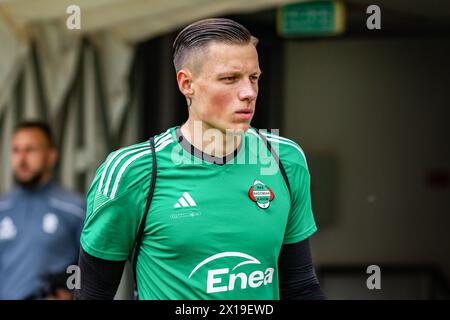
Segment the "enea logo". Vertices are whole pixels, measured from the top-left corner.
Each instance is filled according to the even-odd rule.
[[[264,271],[260,270],[256,270],[248,274],[243,272],[237,273],[232,272],[243,265],[252,264],[260,265],[262,263],[255,258],[247,254],[239,252],[224,252],[222,253],[216,254],[204,260],[195,267],[189,275],[189,279],[201,268],[205,265],[211,262],[222,258],[237,257],[245,259],[243,262],[239,263],[231,270],[228,268],[223,268],[208,270],[207,279],[207,293],[215,293],[235,290],[236,284],[236,280],[239,279],[241,284],[240,289],[257,288],[263,285],[271,284],[273,280],[274,268],[268,268]]]

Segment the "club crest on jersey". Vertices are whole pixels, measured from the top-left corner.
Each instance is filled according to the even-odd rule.
[[[265,185],[265,184],[258,180],[255,180],[248,193],[250,199],[255,202],[260,208],[265,209],[269,207],[270,206],[270,202],[274,199],[274,194],[272,190]]]

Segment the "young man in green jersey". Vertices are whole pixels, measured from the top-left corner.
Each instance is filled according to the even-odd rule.
[[[309,248],[308,239],[316,230],[310,199],[310,178],[304,153],[298,144],[288,139],[252,128],[250,124],[255,111],[260,72],[256,47],[257,41],[245,27],[229,19],[207,19],[193,23],[181,31],[174,42],[174,62],[179,89],[186,98],[190,116],[183,125],[171,128],[148,141],[112,152],[99,168],[89,190],[87,214],[81,240],[80,266],[81,270],[81,289],[77,294],[78,299],[112,299],[117,289],[126,260],[132,257],[134,262],[138,299],[324,299],[323,294],[315,275]]]

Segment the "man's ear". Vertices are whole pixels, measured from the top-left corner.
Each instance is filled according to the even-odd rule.
[[[185,97],[187,97],[191,98],[194,92],[193,85],[193,80],[192,73],[187,69],[182,69],[177,72],[177,81],[179,89]]]
[[[52,148],[49,150],[48,161],[49,167],[53,169],[55,166],[57,162],[59,157],[59,153],[56,148]]]

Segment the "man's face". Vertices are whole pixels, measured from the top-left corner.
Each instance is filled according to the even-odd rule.
[[[30,187],[36,186],[49,176],[50,172],[53,167],[56,160],[56,151],[52,148],[50,148],[48,140],[44,133],[40,129],[34,128],[28,128],[24,129],[21,129],[14,134],[12,141],[12,146],[11,159],[13,172],[16,182],[22,185]]]
[[[198,53],[197,62],[199,71],[193,72],[192,83],[193,95],[190,110],[190,116],[192,120],[202,120],[205,129],[216,128],[224,132],[228,129],[233,130],[247,130],[254,115],[256,99],[258,94],[258,82],[261,72],[259,67],[257,50],[253,44],[243,45],[237,45],[214,42],[209,44],[204,53]]]

